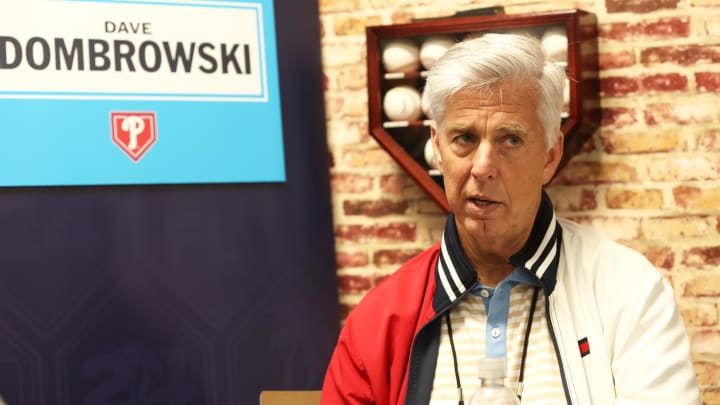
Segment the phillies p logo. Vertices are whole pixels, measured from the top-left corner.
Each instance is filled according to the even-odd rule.
[[[156,117],[154,112],[112,112],[111,117],[112,141],[123,150],[134,162],[138,162],[154,143],[157,139],[156,126]]]

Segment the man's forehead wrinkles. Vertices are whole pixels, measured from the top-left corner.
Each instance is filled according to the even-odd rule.
[[[518,123],[514,123],[510,122],[512,123],[504,123],[497,126],[497,130],[501,131],[516,132],[520,132],[525,133],[529,132],[529,129],[525,125]]]
[[[475,127],[475,122],[471,120],[466,120],[468,121],[456,121],[452,123],[448,126],[448,130],[452,132],[455,132],[467,130],[471,129]]]
[[[451,117],[445,121],[443,125],[445,132],[453,133],[470,131],[479,127],[496,132],[517,132],[526,133],[530,132],[530,128],[525,122],[518,122],[516,118],[512,117],[504,117],[499,120],[493,118],[494,113],[484,115],[480,120],[478,116],[465,115],[458,117]]]

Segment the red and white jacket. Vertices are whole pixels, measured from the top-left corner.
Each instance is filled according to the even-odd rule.
[[[568,405],[678,405],[700,404],[699,391],[692,363],[687,335],[670,286],[642,255],[575,223],[556,218],[549,198],[544,194],[530,237],[522,250],[510,258],[510,263],[534,274],[540,279],[546,299],[547,322],[561,370],[562,381]],[[429,403],[436,365],[442,316],[478,283],[476,273],[461,252],[452,213],[448,219],[442,241],[411,260],[367,294],[348,316],[326,373],[321,405],[364,404],[391,405]]]

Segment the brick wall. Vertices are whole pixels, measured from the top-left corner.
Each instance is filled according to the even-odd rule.
[[[585,223],[615,239],[644,253],[673,285],[688,329],[705,404],[720,404],[720,164],[720,0],[654,0],[514,1],[493,2],[465,0],[320,0],[328,139],[332,161],[331,171],[340,299],[344,317],[366,292],[411,257],[440,239],[445,215],[368,134],[364,26],[409,22],[412,17],[433,17],[449,15],[459,10],[503,4],[508,14],[581,8],[598,15],[603,121],[600,129],[548,188],[560,215]]]

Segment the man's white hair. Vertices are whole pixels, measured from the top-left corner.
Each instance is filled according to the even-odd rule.
[[[563,96],[566,76],[563,68],[547,59],[539,41],[533,37],[511,34],[489,34],[460,42],[451,47],[433,66],[428,74],[424,94],[429,103],[432,116],[438,126],[443,121],[445,113],[445,105],[452,96],[460,91],[477,91],[489,89],[493,84],[508,81],[519,83],[535,84],[539,92],[537,112],[539,120],[544,130],[546,150],[554,146],[560,131]]]

